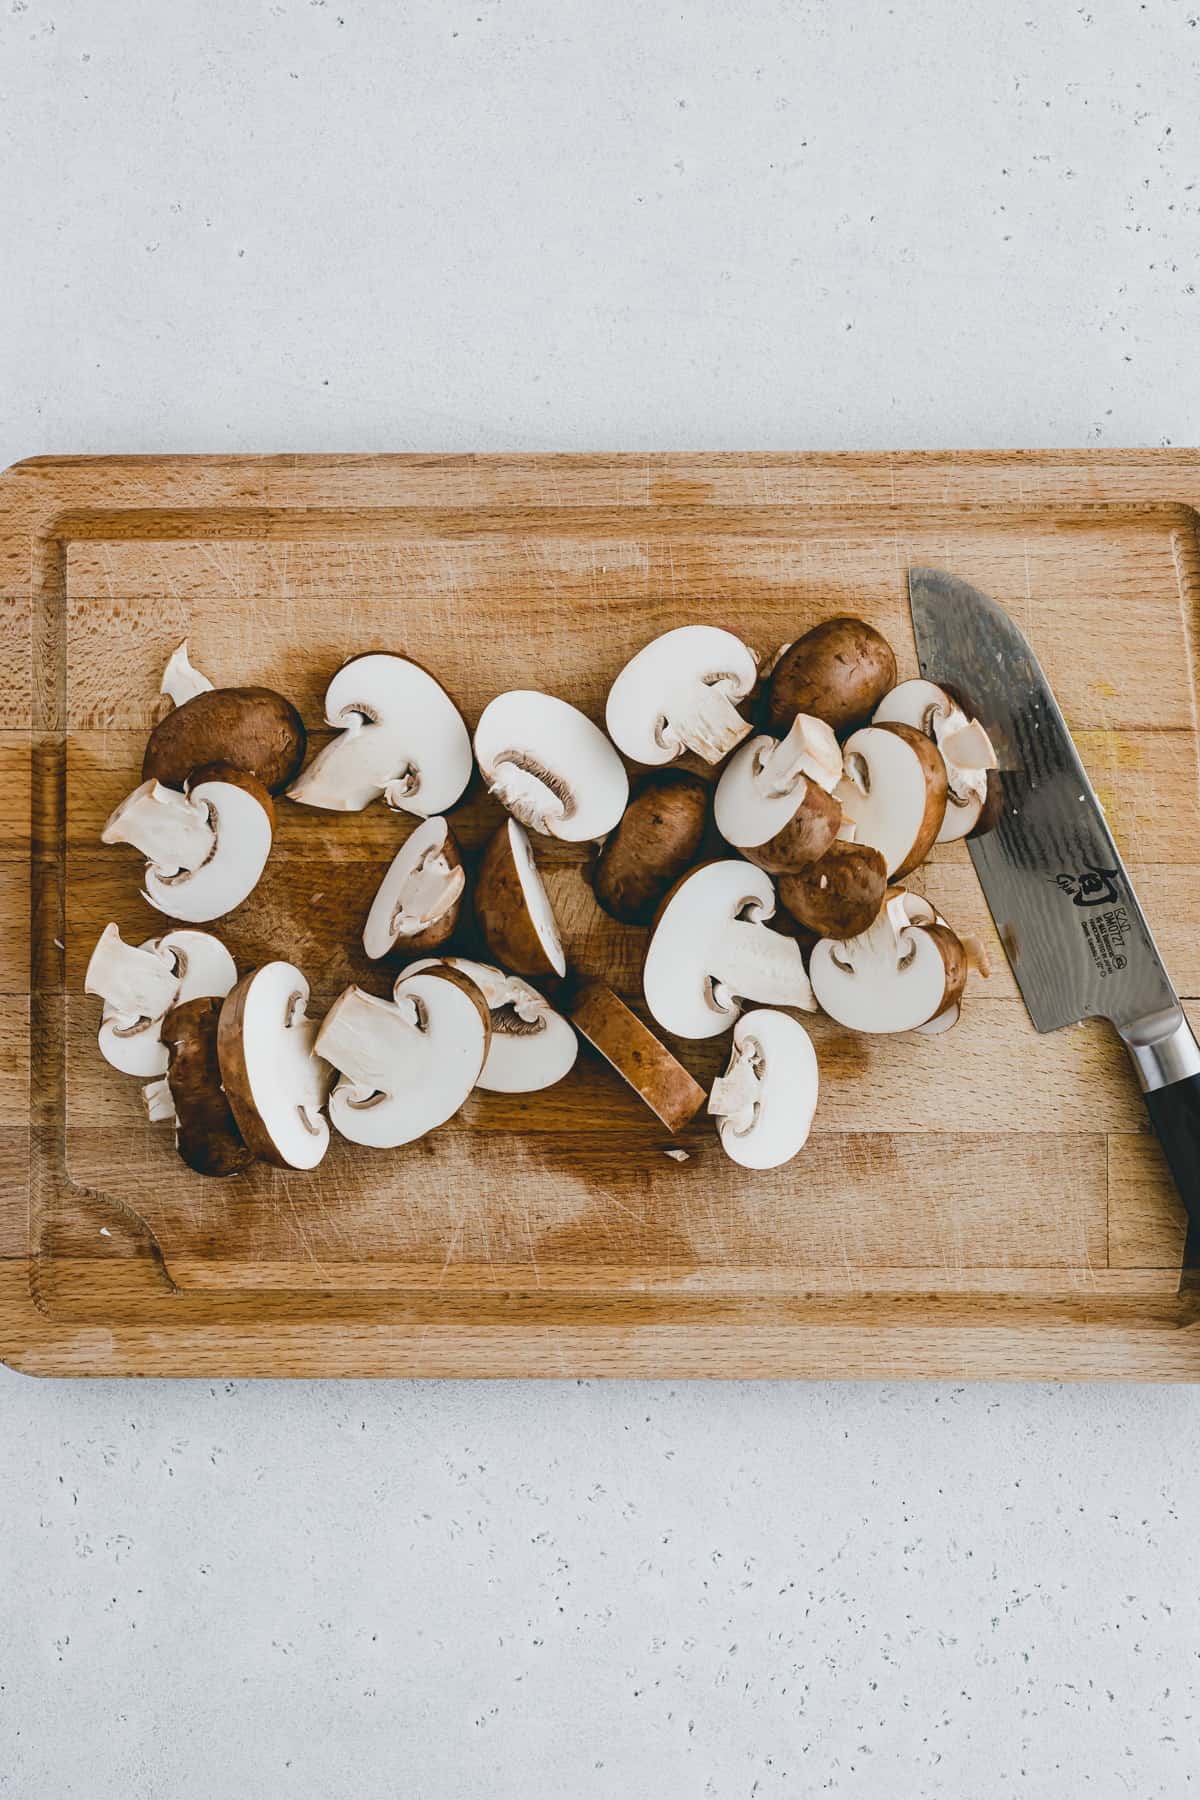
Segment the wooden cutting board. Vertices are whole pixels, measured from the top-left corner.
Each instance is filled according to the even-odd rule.
[[[472,722],[495,691],[532,683],[601,716],[608,683],[632,650],[667,627],[706,620],[731,626],[764,653],[834,611],[860,612],[888,634],[906,676],[916,672],[904,587],[912,561],[953,569],[1012,609],[1048,670],[1194,1022],[1200,1023],[1200,792],[1191,645],[1200,594],[1200,454],[1174,451],[960,455],[40,459],[0,479],[2,848],[0,905],[0,1351],[13,1366],[37,1373],[1063,1377],[1200,1378],[1200,1301],[1178,1294],[1183,1224],[1121,1049],[1100,1023],[1040,1038],[1029,1025],[962,846],[939,850],[919,881],[954,925],[985,937],[995,966],[949,1039],[868,1039],[814,1022],[823,1088],[811,1145],[788,1169],[752,1176],[723,1159],[703,1118],[681,1138],[690,1160],[671,1161],[663,1129],[589,1053],[566,1082],[543,1096],[476,1096],[441,1133],[395,1154],[337,1144],[312,1176],[263,1170],[226,1184],[191,1176],[143,1115],[137,1086],[102,1063],[95,1045],[98,1003],[81,995],[86,957],[106,920],[137,942],[160,925],[139,894],[140,859],[97,842],[102,819],[137,779],[163,663],[181,638],[216,682],[277,685],[319,730],[325,681],[343,659],[367,648],[400,648],[438,673]],[[221,929],[240,966],[277,953],[297,959],[323,999],[352,979],[384,989],[357,947],[365,905],[409,825],[383,808],[339,818],[284,804],[265,881]],[[636,996],[643,938],[594,907],[578,847],[538,844],[572,964]],[[499,816],[476,788],[455,818],[475,849]],[[710,1081],[724,1047],[680,1046],[697,1077]]]

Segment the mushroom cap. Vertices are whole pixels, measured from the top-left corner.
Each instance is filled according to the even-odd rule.
[[[566,975],[566,961],[557,923],[533,856],[528,836],[517,820],[510,818],[496,830],[485,850],[474,885],[475,914],[487,945],[499,962],[523,975]]]
[[[945,764],[933,741],[909,725],[891,722],[859,728],[843,746],[846,773],[835,791],[845,813],[855,823],[855,843],[871,845],[883,854],[890,876],[900,877],[924,861],[937,837],[945,814],[947,783]]]
[[[250,895],[260,878],[270,852],[273,833],[273,810],[269,793],[253,775],[222,763],[198,771],[188,790],[187,800],[206,818],[214,839],[208,858],[196,868],[167,872],[151,863],[146,870],[144,894],[151,905],[171,917],[190,923],[212,922],[234,910]]]
[[[579,990],[570,1009],[573,1025],[622,1077],[672,1133],[681,1130],[705,1104],[705,1092],[685,1068],[610,987],[598,982],[587,982]]]
[[[635,654],[614,680],[606,704],[606,725],[613,742],[630,759],[653,766],[666,765],[688,749],[714,764],[747,735],[751,726],[737,714],[735,703],[749,695],[757,679],[757,661],[752,651],[732,632],[708,625],[691,625],[666,631]]]
[[[865,1033],[891,1033],[917,1029],[935,1019],[960,1000],[966,977],[966,957],[955,934],[937,919],[927,900],[900,890],[891,893],[877,920],[859,937],[842,942],[822,940],[813,951],[809,967],[815,995],[823,1010],[843,1025]]]
[[[763,734],[748,741],[732,756],[717,784],[714,800],[714,820],[722,836],[748,859],[772,874],[803,869],[821,857],[836,838],[843,817],[840,803],[818,783],[800,774],[779,792],[765,776],[768,757],[776,747],[776,740]]]
[[[667,768],[645,775],[635,790],[620,821],[605,843],[591,876],[597,902],[613,917],[626,923],[647,923],[667,891],[698,858],[706,826],[709,788],[700,778],[685,771]]]
[[[217,1045],[221,999],[208,995],[177,1003],[163,1019],[162,1033],[168,1060],[167,1080],[176,1115],[176,1149],[189,1168],[204,1176],[225,1177],[241,1172],[255,1160],[238,1129],[222,1080]]]
[[[417,663],[393,654],[371,653],[351,659],[333,676],[325,695],[325,720],[341,734],[324,747],[287,791],[290,799],[326,810],[357,812],[382,795],[392,807],[426,818],[450,809],[466,790],[472,770],[470,738],[460,712],[436,679]]]
[[[816,1052],[805,1026],[788,1014],[760,1007],[743,1013],[734,1027],[730,1062],[724,1075],[713,1084],[707,1109],[715,1115],[722,1148],[733,1161],[746,1168],[763,1170],[777,1167],[791,1160],[807,1142],[818,1097],[819,1076]]]
[[[304,1013],[311,992],[306,978],[294,964],[277,959],[243,975],[222,1004],[218,1030],[218,1051],[222,1080],[240,1132],[256,1156],[277,1166],[310,1169],[320,1163],[329,1145],[329,1124],[323,1112],[333,1072],[314,1050],[319,1025]]]
[[[663,903],[648,946],[643,969],[644,994],[652,1016],[665,1030],[684,1038],[707,1038],[729,1030],[747,999],[811,1009],[814,1003],[800,948],[794,940],[765,926],[775,909],[774,886],[768,874],[747,862],[729,860],[706,863],[683,878]]]
[[[164,973],[154,977],[154,993],[139,997],[151,1010],[125,1012],[106,995],[104,975],[94,982],[93,971],[110,932],[120,937],[115,925],[110,925],[97,947],[85,979],[85,991],[105,995],[98,1043],[105,1058],[116,1069],[143,1080],[167,1074],[168,1052],[160,1031],[166,1012],[193,1000],[208,997],[223,998],[237,980],[236,966],[226,947],[210,933],[178,928],[144,942],[135,954],[152,957]],[[123,992],[119,997],[123,1002],[136,996]]]
[[[318,1045],[342,1072],[329,1097],[329,1115],[340,1133],[355,1143],[390,1149],[412,1142],[445,1122],[457,1112],[477,1082],[490,1042],[490,1019],[481,994],[472,982],[443,964],[431,968],[400,974],[389,1002],[353,986],[338,997],[322,1025]]]
[[[455,928],[466,882],[456,839],[445,818],[438,816],[421,822],[400,848],[384,876],[370,908],[362,934],[366,956],[377,960],[398,947],[406,952],[434,949],[447,940]]]
[[[480,1090],[507,1093],[535,1092],[551,1087],[568,1075],[576,1060],[579,1045],[573,1027],[533,986],[495,966],[457,956],[448,956],[441,961],[476,984],[484,996],[491,1018],[491,1038],[486,1060],[475,1084]],[[431,958],[405,967],[404,978],[440,965]]]
[[[155,779],[168,787],[185,788],[196,769],[218,762],[256,777],[269,792],[281,792],[299,769],[305,754],[306,732],[298,711],[281,695],[266,687],[209,688],[185,700],[154,727],[147,743],[143,763],[143,780]]]
[[[903,682],[886,694],[875,712],[873,723],[901,723],[917,729],[934,742],[943,756],[948,782],[947,804],[936,842],[951,842],[992,828],[998,819],[1000,797],[996,753],[986,732],[978,721],[970,719],[954,693],[924,678]]]
[[[883,905],[887,886],[886,864],[881,853],[869,845],[839,839],[830,845],[821,859],[799,873],[781,875],[778,882],[779,904],[801,925],[823,937],[841,940],[861,935],[873,922]]]
[[[896,680],[896,661],[891,647],[875,628],[857,617],[839,616],[819,624],[789,646],[777,660],[771,679],[768,696],[768,724],[772,733],[786,733],[798,713],[812,714],[842,733],[865,721]]]
[[[628,778],[622,762],[605,734],[580,710],[560,698],[534,690],[510,690],[489,701],[478,721],[474,738],[475,755],[487,788],[521,824],[568,842],[601,839],[619,823],[628,799]]]

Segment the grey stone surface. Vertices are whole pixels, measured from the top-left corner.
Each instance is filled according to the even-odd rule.
[[[0,464],[38,450],[791,447],[1187,442],[1200,418],[1200,15],[1193,0],[765,4],[416,4],[4,0],[0,21]],[[1200,1787],[1200,1417],[1195,1390],[796,1386],[32,1384],[0,1371],[0,1793],[24,1800],[393,1800],[841,1795],[892,1800],[1174,1800]]]

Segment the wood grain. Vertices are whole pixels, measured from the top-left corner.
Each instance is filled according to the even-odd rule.
[[[913,883],[993,957],[991,983],[973,977],[962,1024],[949,1041],[859,1039],[814,1020],[823,1089],[811,1145],[791,1169],[753,1177],[721,1157],[703,1115],[680,1135],[690,1161],[671,1162],[664,1130],[588,1051],[566,1083],[542,1096],[474,1096],[450,1127],[400,1154],[336,1148],[311,1177],[261,1169],[228,1184],[192,1177],[94,1046],[98,1006],[79,991],[90,946],[109,917],[136,939],[163,924],[141,898],[138,858],[96,841],[105,816],[135,782],[165,656],[187,635],[195,662],[221,684],[264,681],[294,698],[319,745],[324,682],[346,655],[387,644],[434,667],[472,721],[495,691],[536,680],[598,715],[616,667],[654,631],[701,618],[732,625],[764,652],[834,611],[860,611],[894,640],[903,675],[916,672],[904,590],[910,561],[939,563],[965,574],[1014,612],[1046,663],[1182,994],[1200,1000],[1200,783],[1191,646],[1200,584],[1200,455],[1167,451],[888,457],[143,458],[46,460],[18,466],[0,481],[0,979],[0,1353],[32,1372],[1091,1376],[1200,1377],[1200,1310],[1178,1291],[1181,1218],[1120,1049],[1098,1023],[1041,1039],[1031,1030],[962,845],[941,848]],[[357,941],[372,891],[411,826],[380,808],[339,819],[283,804],[266,879],[222,928],[242,968],[287,948],[328,998],[349,980],[386,990]],[[636,1000],[644,935],[594,906],[581,847],[537,846],[573,967]],[[499,816],[476,787],[454,817],[470,860]],[[705,1084],[725,1060],[724,1045],[672,1045]]]

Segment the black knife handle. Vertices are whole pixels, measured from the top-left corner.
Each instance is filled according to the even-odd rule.
[[[1200,1074],[1191,1074],[1166,1086],[1146,1091],[1143,1096],[1152,1127],[1161,1145],[1177,1189],[1188,1213],[1188,1227],[1183,1267],[1194,1272],[1200,1265]]]

